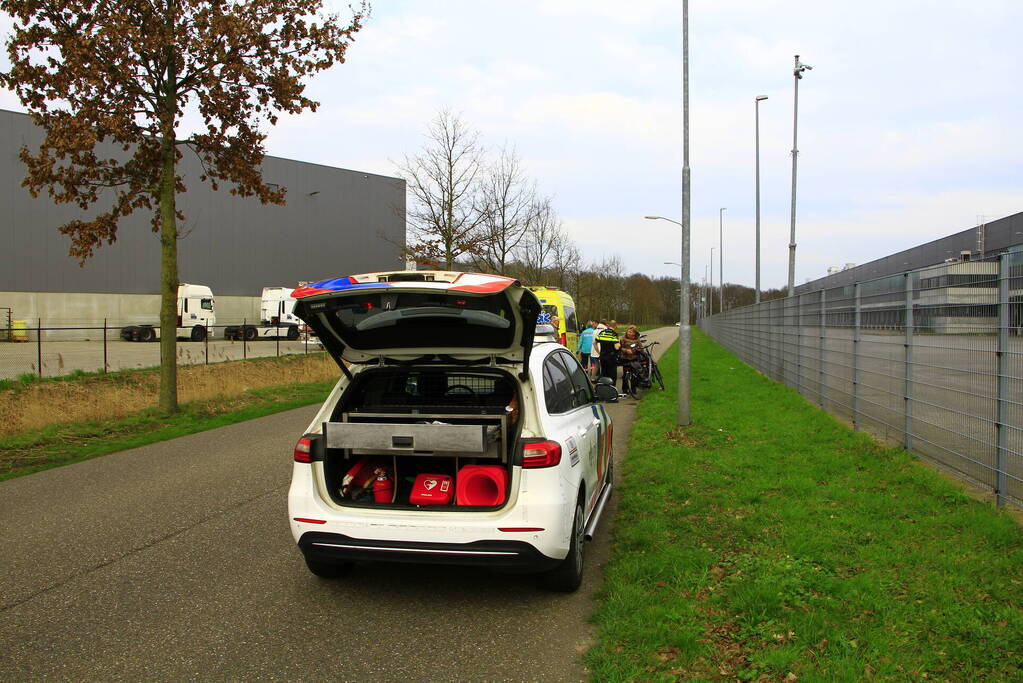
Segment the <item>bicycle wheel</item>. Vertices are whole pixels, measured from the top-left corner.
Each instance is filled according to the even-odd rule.
[[[657,382],[661,391],[665,390],[665,387],[661,373],[658,366],[655,362],[651,360],[651,372],[653,380]]]
[[[636,399],[638,398],[638,387],[637,389],[638,379],[634,369],[630,368],[623,373],[623,393],[628,394],[631,398]]]

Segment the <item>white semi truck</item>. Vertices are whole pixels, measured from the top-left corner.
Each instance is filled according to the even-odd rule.
[[[225,327],[225,338],[233,340],[283,339],[298,340],[302,321],[293,313],[296,301],[291,295],[294,289],[283,287],[265,287],[262,292],[259,324],[244,324]]]
[[[210,334],[216,320],[214,307],[215,303],[211,289],[207,286],[181,283],[178,288],[177,299],[177,327],[176,336],[180,339],[195,341],[204,341]],[[124,326],[119,334],[124,341],[154,341],[160,338],[160,326],[151,324]]]

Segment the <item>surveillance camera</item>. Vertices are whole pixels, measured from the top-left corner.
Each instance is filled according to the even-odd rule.
[[[803,67],[804,68],[808,70],[812,70],[813,68],[812,66],[804,64]]]

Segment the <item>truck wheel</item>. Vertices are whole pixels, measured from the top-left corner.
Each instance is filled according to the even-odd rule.
[[[154,328],[146,327],[139,330],[139,340],[145,342],[149,342],[154,341],[156,336]]]
[[[570,547],[567,556],[557,568],[544,575],[545,584],[549,589],[560,592],[574,592],[581,586],[583,573],[585,541],[584,536],[584,511],[582,499],[577,501],[574,514]]]
[[[255,327],[247,326],[244,329],[244,339],[248,341],[252,341],[256,340],[257,336],[257,331]]]
[[[318,577],[326,579],[332,579],[341,577],[349,573],[355,564],[350,562],[330,563],[306,559],[306,564],[310,572]]]
[[[205,341],[207,333],[205,326],[197,325],[192,328],[190,336],[191,341],[200,342]]]
[[[288,327],[287,334],[287,339],[291,341],[296,341],[299,337],[299,331],[297,326],[292,325]]]

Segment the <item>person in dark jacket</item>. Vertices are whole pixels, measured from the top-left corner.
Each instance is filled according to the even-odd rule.
[[[617,325],[616,321],[612,320],[607,322],[607,327],[600,330],[595,338],[595,343],[599,346],[600,377],[610,377],[613,383],[617,381],[617,353],[620,346],[619,339],[616,331]]]

